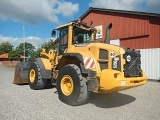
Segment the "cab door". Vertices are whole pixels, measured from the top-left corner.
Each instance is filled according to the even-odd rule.
[[[60,29],[59,32],[59,40],[58,53],[59,57],[61,55],[63,55],[63,52],[64,54],[68,47],[68,27],[64,27]]]

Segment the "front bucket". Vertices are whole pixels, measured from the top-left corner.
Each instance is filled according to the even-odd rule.
[[[28,64],[24,62],[21,62],[16,65],[14,79],[13,84],[24,84],[28,83],[28,78],[29,64]]]

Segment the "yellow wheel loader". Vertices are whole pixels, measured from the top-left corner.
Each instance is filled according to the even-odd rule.
[[[123,90],[142,85],[146,83],[146,77],[145,73],[141,70],[141,56],[140,51],[134,49],[122,47],[110,44],[110,39],[109,34],[112,24],[109,24],[106,29],[106,37],[103,43],[95,40],[96,33],[96,29],[78,20],[79,21],[73,21],[58,27],[52,31],[52,36],[57,36],[56,43],[58,47],[55,50],[51,50],[47,53],[44,48],[41,53],[41,57],[36,59],[36,61],[30,64],[28,74],[28,79],[29,85],[31,89],[41,89],[45,87],[48,80],[51,80],[54,85],[56,86],[59,98],[63,102],[70,105],[79,105],[84,103],[88,98],[90,92],[103,93],[109,93],[117,91]]]

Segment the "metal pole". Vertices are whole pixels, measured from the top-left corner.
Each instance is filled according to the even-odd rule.
[[[24,24],[23,27],[23,38],[24,46],[23,44],[24,52],[24,62],[25,60],[25,33]]]

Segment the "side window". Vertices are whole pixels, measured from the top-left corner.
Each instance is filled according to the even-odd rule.
[[[60,33],[59,38],[59,55],[62,55],[67,47],[68,39],[68,27],[63,27],[65,28],[60,29],[60,31],[59,35]]]

